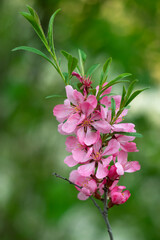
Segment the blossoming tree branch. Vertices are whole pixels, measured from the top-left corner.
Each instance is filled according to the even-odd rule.
[[[67,181],[75,186],[78,192],[78,198],[81,200],[91,199],[102,215],[106,223],[110,239],[114,240],[108,217],[108,211],[111,207],[125,203],[131,195],[129,191],[126,187],[119,184],[120,178],[126,173],[131,173],[140,170],[140,165],[138,161],[128,161],[128,152],[138,152],[136,145],[134,141],[135,137],[141,137],[141,134],[136,133],[135,126],[133,123],[123,123],[124,118],[127,114],[129,105],[133,99],[145,89],[133,91],[133,87],[137,80],[132,81],[129,85],[128,90],[123,86],[122,91],[122,95],[117,95],[112,93],[112,86],[116,84],[128,82],[127,78],[132,74],[124,73],[112,80],[108,82],[108,75],[112,59],[107,59],[103,66],[101,74],[99,78],[99,85],[94,89],[92,85],[92,74],[101,64],[96,64],[92,66],[86,71],[85,67],[86,55],[82,50],[78,50],[79,56],[79,60],[65,51],[60,51],[66,59],[68,64],[68,72],[63,72],[55,51],[53,36],[53,25],[56,14],[61,10],[59,8],[51,17],[49,23],[47,37],[45,34],[40,23],[39,17],[33,8],[27,6],[29,13],[25,12],[20,13],[29,21],[49,53],[50,57],[39,50],[31,47],[25,46],[18,47],[12,50],[25,50],[39,55],[48,61],[57,71],[65,83],[66,98],[63,104],[56,105],[53,110],[53,113],[59,123],[58,128],[59,133],[67,136],[66,141],[66,150],[71,154],[64,159],[64,163],[71,167],[77,167],[70,172],[69,180],[55,173],[52,174]],[[103,202],[103,209],[99,206],[98,201]],[[79,80],[75,87],[76,78]],[[51,97],[58,97],[58,95],[48,96]]]

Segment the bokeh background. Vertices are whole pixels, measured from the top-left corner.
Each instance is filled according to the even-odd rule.
[[[88,55],[88,60],[86,68],[92,64],[99,63],[103,64],[107,57],[112,56],[113,62],[109,79],[123,72],[130,72],[134,75],[130,80],[139,79],[138,88],[149,86],[149,90],[143,93],[134,100],[126,120],[135,123],[137,131],[142,133],[144,137],[136,140],[140,152],[128,154],[131,160],[138,160],[142,167],[141,171],[126,175],[121,181],[131,192],[131,197],[125,205],[117,206],[110,210],[109,216],[113,231],[116,240],[160,240],[160,206],[159,202],[160,178],[160,68],[160,0],[138,0],[26,0],[0,0],[0,74],[1,78],[0,97],[0,212],[0,240],[77,240],[81,239],[94,240],[104,240],[108,238],[104,222],[97,210],[89,200],[82,202],[77,199],[77,192],[74,187],[59,179],[52,177],[54,171],[64,176],[68,177],[70,169],[63,162],[66,155],[65,146],[65,136],[60,136],[57,130],[58,124],[52,114],[52,110],[55,105],[61,103],[61,99],[54,100],[50,99],[46,100],[45,96],[55,94],[65,94],[63,82],[50,64],[37,56],[24,52],[10,52],[13,48],[22,45],[32,46],[44,50],[42,45],[30,25],[18,12],[26,10],[25,4],[29,4],[38,11],[45,31],[47,31],[47,26],[50,15],[58,8],[63,9],[56,18],[54,27],[55,43],[58,57],[61,49],[68,51],[77,56],[77,48],[83,49]],[[93,80],[98,81],[98,75],[93,75]],[[62,56],[62,65],[65,62]],[[121,91],[121,87],[116,90]]]

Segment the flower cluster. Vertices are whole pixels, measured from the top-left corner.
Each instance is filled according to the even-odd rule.
[[[122,204],[127,201],[130,196],[130,192],[127,190],[123,190],[127,187],[118,185],[121,176],[126,172],[134,172],[141,169],[138,161],[128,161],[128,152],[138,152],[136,145],[133,141],[135,138],[134,134],[130,134],[136,132],[134,123],[122,123],[123,117],[127,114],[128,110],[127,108],[121,108],[121,95],[111,95],[111,87],[106,87],[108,83],[104,83],[101,87],[101,93],[100,90],[100,86],[97,86],[94,95],[90,93],[91,85],[92,83],[90,79],[81,76],[77,73],[73,72],[72,74],[78,78],[81,84],[80,90],[73,89],[71,85],[66,85],[66,92],[67,98],[64,102],[64,104],[60,104],[54,107],[53,114],[60,123],[58,127],[59,132],[64,135],[69,135],[66,140],[66,150],[72,154],[65,158],[64,162],[70,167],[78,166],[77,170],[73,170],[70,174],[70,181],[77,185],[76,187],[79,192],[78,197],[81,200],[85,200],[91,195],[98,199],[103,200],[104,188],[105,186],[108,190],[109,207],[116,205]]]

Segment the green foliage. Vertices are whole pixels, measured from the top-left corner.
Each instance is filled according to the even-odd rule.
[[[85,75],[84,66],[87,56],[84,51],[83,51],[79,49],[78,50],[79,57],[80,63],[80,69],[79,69],[81,73],[82,77],[83,76]]]
[[[101,74],[100,86],[104,84],[106,82],[108,75],[111,63],[112,63],[112,58],[111,57],[107,59],[103,66],[103,70]]]
[[[111,121],[113,119],[115,115],[116,105],[114,98],[111,98]]]
[[[51,96],[46,96],[45,99],[56,98],[65,98],[65,96],[59,95],[49,95]]]
[[[67,76],[66,74],[67,78],[66,77],[68,84],[70,79],[71,79],[72,75],[72,73],[77,66],[78,60],[78,59],[74,57],[70,54],[67,52],[63,50],[61,52],[67,60],[68,62],[68,74]]]
[[[26,46],[22,46],[12,49],[12,51],[23,50],[34,53],[42,57],[48,61],[50,63],[56,68],[55,64],[42,52],[39,50],[35,48]]]
[[[91,76],[94,71],[101,65],[99,64],[95,64],[91,66],[88,70],[86,74],[86,76]]]
[[[49,45],[51,49],[52,52],[55,53],[54,47],[53,32],[53,25],[55,17],[57,14],[61,9],[59,9],[55,11],[52,15],[49,22],[48,29],[48,39]]]
[[[39,37],[46,47],[48,47],[48,43],[46,39],[45,35],[41,26],[41,25],[38,14],[36,12],[33,8],[27,5],[27,7],[30,13],[25,12],[21,12],[21,15],[25,17],[30,23]]]
[[[125,104],[125,107],[137,96],[142,92],[150,88],[147,88],[149,87],[142,89],[141,90],[137,90],[133,93],[132,94],[127,100]]]
[[[143,137],[142,134],[135,132],[115,132],[112,134],[118,134],[123,135],[136,137],[140,138]]]

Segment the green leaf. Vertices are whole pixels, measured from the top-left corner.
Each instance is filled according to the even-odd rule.
[[[19,46],[21,47],[17,47],[13,49],[12,50],[12,51],[23,50],[31,52],[36,54],[42,57],[52,64],[53,65],[55,69],[57,69],[53,62],[42,52],[39,50],[31,47],[25,46]]]
[[[86,76],[91,76],[91,74],[101,65],[99,64],[95,64],[89,68],[86,74]]]
[[[110,58],[112,57],[108,58],[103,66],[103,72],[102,76],[101,80],[102,78],[102,84],[101,82],[102,86],[105,82],[108,76],[109,71],[111,63],[112,63],[112,58]]]
[[[66,98],[66,96],[58,95],[49,95],[51,96],[46,96],[45,99],[54,98]]]
[[[128,88],[127,95],[126,94],[126,99],[128,99],[131,94],[133,90],[134,84],[138,82],[138,80],[135,80],[131,82]]]
[[[114,98],[111,98],[111,118],[112,120],[115,115],[116,104]]]
[[[126,107],[137,95],[138,95],[142,92],[150,88],[147,88],[149,87],[139,90],[136,90],[129,98],[125,104]]]
[[[85,51],[83,51],[79,49],[78,48],[79,57],[80,61],[81,73],[83,77],[85,75],[84,68],[84,64],[86,60],[87,55],[83,52]]]
[[[54,48],[53,33],[53,25],[55,17],[57,14],[61,9],[59,9],[55,11],[52,15],[49,22],[48,29],[48,39],[49,45],[52,51],[54,52],[55,51]]]
[[[105,108],[107,107],[103,104],[99,103],[97,103]]]
[[[72,55],[67,52],[63,50],[61,52],[66,59],[69,60],[69,57]]]
[[[129,136],[140,137],[138,138],[143,137],[143,135],[139,133],[135,132],[114,132],[114,134],[117,134]]]
[[[101,90],[101,94],[108,88],[111,86],[115,85],[116,84],[125,82],[129,82],[129,80],[118,80],[120,81],[116,80],[115,82],[115,79],[111,81]]]
[[[111,93],[109,94],[105,94],[98,99],[99,102],[103,97],[108,96],[114,96],[119,94]]]
[[[69,76],[71,76],[73,71],[76,67],[78,62],[78,58],[77,60],[74,56],[73,58],[70,54],[68,62],[68,70]]]
[[[120,109],[123,105],[125,100],[126,90],[124,84],[123,86],[122,96],[121,98]]]
[[[24,12],[20,12],[22,16],[23,16],[30,22],[34,29],[37,34],[46,47],[47,48],[48,48],[48,44],[46,39],[45,36],[45,35],[41,26],[40,21],[38,15],[34,9],[28,6],[27,6],[30,12],[31,13]]]

